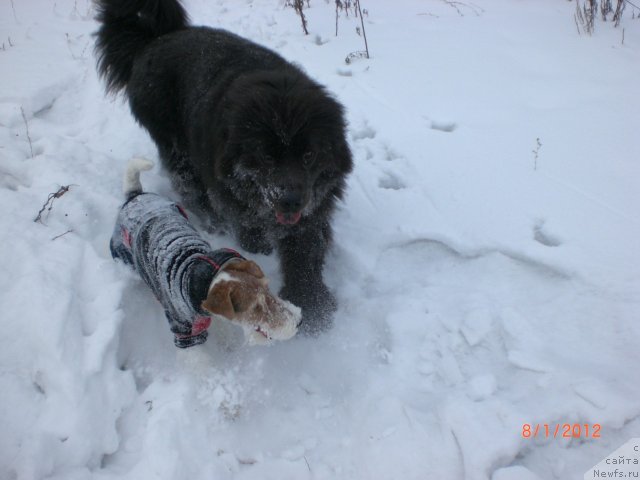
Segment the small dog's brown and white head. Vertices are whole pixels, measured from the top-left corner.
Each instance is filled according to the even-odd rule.
[[[212,281],[207,297],[202,304],[202,308],[212,314],[219,315],[241,326],[250,344],[265,344],[273,340],[287,340],[296,334],[298,325],[301,320],[301,310],[294,305],[272,294],[268,287],[268,281],[261,269],[255,262],[246,260],[228,262]]]

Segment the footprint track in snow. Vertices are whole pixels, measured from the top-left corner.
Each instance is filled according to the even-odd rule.
[[[390,190],[401,190],[407,187],[404,181],[397,175],[391,172],[385,172],[383,177],[378,180],[378,185],[381,189]]]
[[[314,44],[318,46],[322,46],[325,44],[330,42],[330,39],[324,38],[320,35],[316,35],[313,40]]]
[[[493,395],[501,381],[516,376],[528,375],[535,376],[551,371],[545,356],[545,343],[537,338],[537,332],[554,307],[548,300],[557,297],[557,291],[567,285],[568,277],[554,273],[535,262],[496,250],[473,252],[461,250],[444,241],[424,238],[394,244],[385,249],[375,267],[376,271],[403,271],[394,286],[373,285],[378,295],[402,297],[384,318],[391,328],[391,339],[404,338],[403,342],[420,343],[418,356],[407,356],[397,349],[393,340],[390,350],[394,352],[391,364],[414,365],[413,371],[403,371],[407,381],[413,382],[417,391],[431,392],[472,381],[466,392],[473,399],[484,399]],[[488,376],[497,364],[504,371],[501,375]],[[412,325],[403,323],[404,318],[424,318]],[[488,276],[502,280],[490,283],[477,281]],[[544,284],[546,288],[533,290],[530,286]]]
[[[421,117],[427,124],[430,129],[446,133],[451,133],[455,131],[458,127],[457,121],[449,120],[439,120],[430,118],[426,115],[422,115]]]
[[[556,235],[549,233],[547,229],[545,229],[545,220],[540,220],[534,225],[533,230],[533,239],[540,244],[549,247],[556,247],[561,246],[563,242]]]
[[[430,124],[430,129],[448,133],[454,132],[457,128],[457,124],[455,122],[445,121],[440,121],[432,120]]]
[[[352,132],[352,137],[354,141],[358,141],[366,139],[373,139],[376,137],[377,131],[372,127],[366,123],[362,127]]]

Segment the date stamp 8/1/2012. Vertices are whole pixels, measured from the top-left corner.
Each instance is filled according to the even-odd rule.
[[[538,424],[540,423],[531,424],[525,423],[522,427],[521,436],[526,439],[531,438],[571,438],[594,439],[601,438],[601,425],[596,423],[595,424],[583,423],[570,423]]]

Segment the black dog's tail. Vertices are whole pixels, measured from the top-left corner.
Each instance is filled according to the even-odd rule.
[[[178,0],[96,0],[97,12],[96,20],[102,24],[97,33],[96,49],[98,72],[105,79],[107,92],[115,93],[125,87],[131,75],[135,55],[150,42],[161,35],[184,28],[188,25],[188,17]]]

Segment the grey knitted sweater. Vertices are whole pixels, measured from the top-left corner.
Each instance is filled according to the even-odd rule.
[[[110,243],[111,253],[114,259],[119,259],[132,266],[150,288],[163,307],[177,346],[182,348],[206,342],[207,330],[211,322],[210,315],[199,306],[206,297],[212,280],[225,263],[235,258],[244,258],[232,249],[213,250],[189,222],[185,211],[177,204],[154,193],[140,193],[129,199],[120,210]]]

